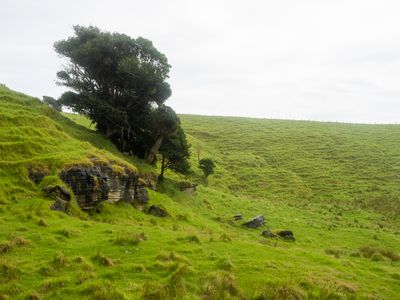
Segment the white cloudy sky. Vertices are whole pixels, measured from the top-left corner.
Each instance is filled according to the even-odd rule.
[[[121,32],[136,37],[140,35],[152,40],[157,48],[167,56],[172,66],[170,81],[174,93],[167,103],[181,113],[248,116],[272,118],[302,119],[378,123],[400,123],[400,0],[279,0],[258,1],[190,0],[115,0],[111,1],[93,0],[0,0],[0,81],[13,89],[39,97],[46,94],[57,98],[64,90],[55,84],[55,73],[60,69],[62,61],[53,51],[53,42],[72,35],[72,24],[95,25],[105,30]]]

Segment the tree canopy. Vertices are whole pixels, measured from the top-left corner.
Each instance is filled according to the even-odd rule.
[[[72,90],[63,94],[60,99],[62,104],[71,108],[75,111],[89,117],[97,125],[97,130],[112,140],[121,151],[131,153],[145,159],[150,163],[154,162],[156,154],[161,146],[163,140],[169,136],[175,134],[179,123],[179,119],[171,108],[164,104],[171,94],[171,88],[167,81],[170,68],[166,56],[157,50],[153,45],[151,41],[141,37],[135,39],[123,34],[106,32],[92,26],[86,27],[74,26],[74,35],[65,40],[58,41],[54,45],[56,52],[68,60],[63,70],[57,73],[59,84],[68,87]]]
[[[199,163],[199,167],[203,172],[206,179],[209,175],[210,175],[214,173],[214,169],[216,165],[215,164],[213,160],[209,158],[203,158],[205,159],[201,159]]]
[[[189,145],[186,139],[186,136],[180,125],[174,135],[168,137],[163,143],[160,148],[161,162],[161,172],[159,177],[161,181],[163,179],[165,170],[168,169],[183,174],[188,174],[190,170],[189,158],[190,156]]]

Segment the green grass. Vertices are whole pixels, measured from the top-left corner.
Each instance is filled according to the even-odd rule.
[[[170,173],[158,192],[149,191],[150,204],[162,205],[171,216],[157,219],[123,203],[115,205],[104,203],[98,213],[73,216],[49,210],[50,203],[28,179],[27,168],[33,165],[50,170],[53,175],[66,164],[89,163],[92,155],[116,164],[128,164],[142,172],[152,172],[152,168],[137,159],[120,154],[115,147],[95,132],[84,117],[75,115],[63,116],[31,98],[0,86],[0,299],[302,299],[398,299],[400,292],[400,230],[398,217],[400,134],[400,126],[381,126],[189,116],[180,116],[192,146],[192,161],[194,172],[188,179],[200,183],[195,194],[179,193],[174,184],[183,177]],[[266,219],[265,230],[291,229],[294,233],[296,242],[262,238],[260,230],[247,229],[240,225],[246,220],[262,213]],[[217,164],[216,172],[205,184],[196,165],[198,147],[201,157],[213,157]],[[233,221],[233,215],[243,214],[244,221]]]

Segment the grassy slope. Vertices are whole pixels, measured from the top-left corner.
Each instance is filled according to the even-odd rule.
[[[26,165],[49,166],[53,171],[67,163],[85,162],[93,155],[112,161],[127,160],[141,170],[150,170],[144,164],[120,154],[112,145],[92,131],[77,125],[25,96],[0,87],[0,298],[65,299],[71,298],[108,299],[136,299],[197,298],[220,299],[229,294],[249,298],[258,296],[263,292],[274,297],[300,294],[313,298],[342,297],[396,299],[400,293],[400,263],[375,255],[376,262],[368,258],[352,256],[362,246],[371,245],[400,251],[399,220],[386,213],[399,205],[395,202],[399,190],[396,153],[400,153],[399,127],[341,125],[333,124],[183,116],[183,124],[194,147],[200,145],[202,155],[216,158],[218,165],[216,174],[210,177],[208,186],[200,186],[196,196],[175,191],[171,183],[178,178],[173,173],[158,193],[150,192],[151,203],[164,205],[172,215],[167,219],[159,219],[142,213],[128,205],[104,205],[100,214],[76,217],[50,211],[49,202],[27,178]],[[235,213],[241,213],[247,218],[263,213],[267,219],[266,228],[293,230],[297,238],[295,243],[266,240],[260,236],[260,230],[249,230],[229,221]],[[388,197],[383,208],[371,200]],[[198,169],[192,180],[201,182]],[[75,116],[80,124],[87,125],[82,118]],[[193,163],[197,153],[193,148]],[[141,232],[148,238],[142,241]]]

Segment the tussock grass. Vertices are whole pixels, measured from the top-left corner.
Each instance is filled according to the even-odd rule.
[[[123,293],[117,290],[115,286],[111,282],[107,281],[103,281],[99,282],[93,283],[87,286],[81,294],[86,296],[90,299],[97,300],[123,300],[127,299]]]
[[[119,232],[115,238],[114,241],[115,244],[123,246],[130,245],[138,245],[143,241],[147,240],[147,236],[143,232],[139,234],[135,233],[125,232]]]
[[[0,261],[0,281],[7,281],[17,279],[19,275],[19,272],[16,266],[11,263],[7,261]]]
[[[63,228],[63,229],[58,230],[54,232],[55,234],[63,236],[67,238],[76,237],[78,237],[80,235],[80,231],[67,228]]]
[[[99,265],[107,267],[113,267],[115,265],[114,261],[110,258],[104,255],[99,251],[96,255],[93,256],[93,260],[99,264]]]
[[[221,272],[219,273],[215,273],[211,275],[204,285],[202,291],[204,300],[224,299],[228,299],[232,297],[239,299],[241,294],[239,289],[237,285],[235,277],[231,273],[225,272]]]
[[[2,243],[0,243],[0,254],[8,253],[12,251],[15,247],[19,246],[23,246],[28,245],[31,241],[25,238],[18,236],[16,236],[10,240]]]
[[[188,262],[187,258],[181,255],[180,255],[173,251],[169,252],[165,251],[161,251],[157,256],[156,259],[162,261],[170,261],[177,262],[188,263]]]
[[[346,250],[341,248],[327,248],[325,251],[325,253],[329,255],[333,255],[334,257],[339,258],[344,255],[346,254]]]
[[[64,267],[68,264],[69,260],[64,254],[63,252],[60,252],[56,254],[52,262],[52,265],[57,269],[63,268]]]
[[[302,300],[307,298],[304,292],[300,287],[295,284],[287,282],[270,282],[266,284],[261,294],[255,298],[258,300]]]
[[[64,288],[67,284],[66,280],[64,279],[49,279],[45,281],[44,282],[41,287],[41,291],[45,293],[52,292],[50,291],[60,290]]]
[[[395,262],[399,261],[400,259],[400,255],[391,249],[380,247],[368,246],[364,246],[359,249],[359,251],[363,257],[368,258],[369,258],[374,261],[379,261],[383,260],[383,256]]]

